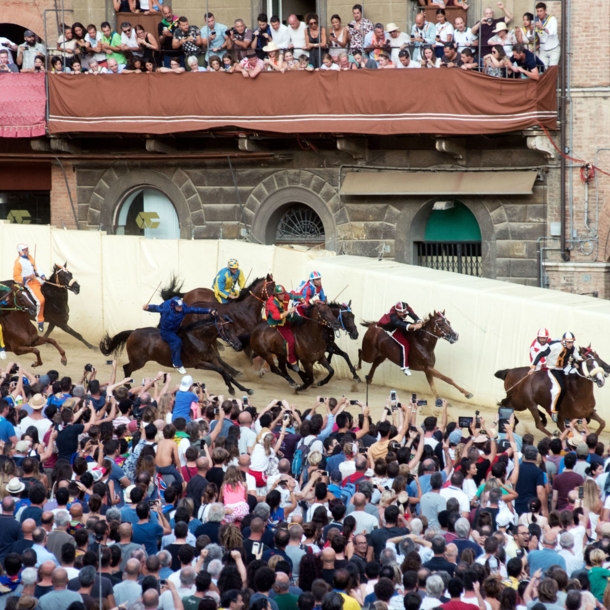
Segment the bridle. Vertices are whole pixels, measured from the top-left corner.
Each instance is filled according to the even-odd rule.
[[[214,317],[214,324],[218,333],[220,338],[231,345],[233,345],[233,341],[229,340],[225,326],[226,326],[234,321],[231,318],[225,315],[218,315]]]
[[[598,363],[593,353],[593,350],[589,348],[583,348],[583,352],[582,373],[575,367],[576,374],[582,378],[595,382],[597,374],[602,373],[607,379],[608,375]],[[586,365],[587,362],[592,362],[594,366],[590,372]]]
[[[263,281],[263,287],[261,291],[262,298],[257,296],[252,290],[249,291],[250,295],[251,295],[262,303],[265,303],[270,296],[267,290],[267,286],[274,283],[274,280],[267,280],[266,277]]]
[[[423,327],[418,332],[423,332],[434,337],[438,339],[442,339],[446,340],[451,343],[451,334],[443,328],[442,321],[445,321],[449,325],[448,321],[440,311],[436,314],[440,317],[434,317],[429,320],[426,324],[433,320],[434,322],[432,328],[432,332]]]
[[[51,276],[51,278],[56,277],[54,278],[59,279],[60,272],[63,272],[71,276],[71,277],[67,284],[61,284],[55,283],[49,280],[44,280],[45,284],[47,284],[63,289],[70,289],[76,282],[71,273],[65,267],[61,266],[57,266],[54,272]]]
[[[343,330],[348,336],[351,332],[346,329],[343,317],[343,313],[353,313],[351,309],[348,305],[343,304],[339,306],[339,314],[337,318],[340,324],[340,329],[335,330],[335,337],[338,338],[340,337],[340,331]]]
[[[11,290],[7,295],[0,299],[0,311],[22,311],[35,310],[36,308],[35,303],[31,299],[29,295],[26,290],[17,284],[14,285],[14,290]],[[30,307],[26,306],[19,305],[16,298],[18,293],[23,293],[27,299],[30,303]],[[4,307],[4,305],[7,305],[11,294],[13,297],[13,307]]]
[[[339,332],[339,329],[334,329],[332,325],[327,320],[323,319],[320,312],[314,303],[312,306],[317,314],[317,318],[311,318],[303,314],[298,314],[303,318],[309,320],[326,327],[330,329],[334,332]]]

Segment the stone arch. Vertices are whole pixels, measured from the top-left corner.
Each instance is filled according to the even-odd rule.
[[[38,2],[32,3],[10,3],[2,8],[2,19],[3,23],[7,23],[14,24],[33,31],[45,44],[49,44],[44,40],[45,30],[43,15],[45,10],[55,8],[53,0],[39,0]],[[57,28],[55,24],[55,13],[47,13],[47,35],[51,41],[57,38]],[[22,41],[14,41],[19,45]],[[67,16],[72,13],[66,13]]]
[[[107,170],[99,181],[91,197],[88,211],[87,222],[88,226],[99,226],[109,232],[113,230],[117,210],[128,194],[138,188],[153,188],[167,196],[173,204],[179,219],[181,238],[188,239],[192,237],[193,226],[203,224],[204,220],[202,204],[196,189],[191,180],[183,170],[177,169],[171,179],[166,175],[154,169],[140,169],[128,172],[125,168],[113,167]]]
[[[496,275],[496,239],[501,238],[504,231],[508,232],[508,219],[502,205],[496,201],[484,200],[460,197],[456,198],[472,212],[478,222],[481,232],[482,261],[482,273],[483,277],[495,279]],[[436,197],[432,199],[422,200],[416,203],[410,203],[404,206],[399,216],[396,227],[395,242],[396,260],[410,264],[417,264],[415,242],[423,241],[427,221],[431,213],[434,203],[440,198]]]
[[[245,205],[247,222],[254,238],[262,243],[273,243],[276,229],[283,210],[293,203],[302,203],[312,208],[323,222],[325,231],[326,249],[337,250],[339,227],[349,221],[336,189],[329,183],[311,172],[299,170],[284,170],[275,173],[265,179],[252,191]]]

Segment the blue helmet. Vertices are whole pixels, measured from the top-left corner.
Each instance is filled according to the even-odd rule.
[[[172,308],[181,307],[184,305],[184,300],[178,297],[173,297],[170,302],[170,305]]]

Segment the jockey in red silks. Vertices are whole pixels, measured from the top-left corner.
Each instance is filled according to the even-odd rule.
[[[284,340],[287,346],[287,352],[288,362],[292,370],[298,372],[299,368],[295,352],[295,342],[292,330],[286,319],[290,314],[294,313],[295,308],[288,308],[287,305],[290,299],[283,286],[277,284],[273,295],[268,298],[266,302],[266,312],[267,322],[272,328],[276,328]]]
[[[305,307],[310,304],[311,300],[317,296],[322,302],[326,302],[327,298],[322,287],[322,277],[320,273],[314,270],[310,275],[309,280],[301,285],[298,289],[289,293],[291,299],[297,303],[296,312],[303,317]]]
[[[547,345],[550,340],[550,334],[547,328],[542,328],[538,330],[536,339],[533,342],[530,347],[530,365],[537,356],[539,352],[545,350]],[[537,370],[546,369],[546,358],[542,357],[538,364]]]
[[[406,376],[411,376],[408,357],[410,348],[406,334],[409,331],[419,330],[423,324],[421,320],[408,304],[404,302],[399,302],[394,306],[378,321],[377,325],[388,333],[402,348],[401,353],[402,355],[400,367]],[[406,319],[408,315],[414,322],[409,324]]]

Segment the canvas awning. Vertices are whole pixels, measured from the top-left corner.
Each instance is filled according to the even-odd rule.
[[[361,172],[348,172],[341,186],[341,194],[354,196],[381,195],[405,195],[416,196],[420,195],[441,196],[480,195],[530,195],[533,191],[533,186],[537,176],[537,171],[467,172],[454,172],[440,171],[436,172],[365,171]]]

